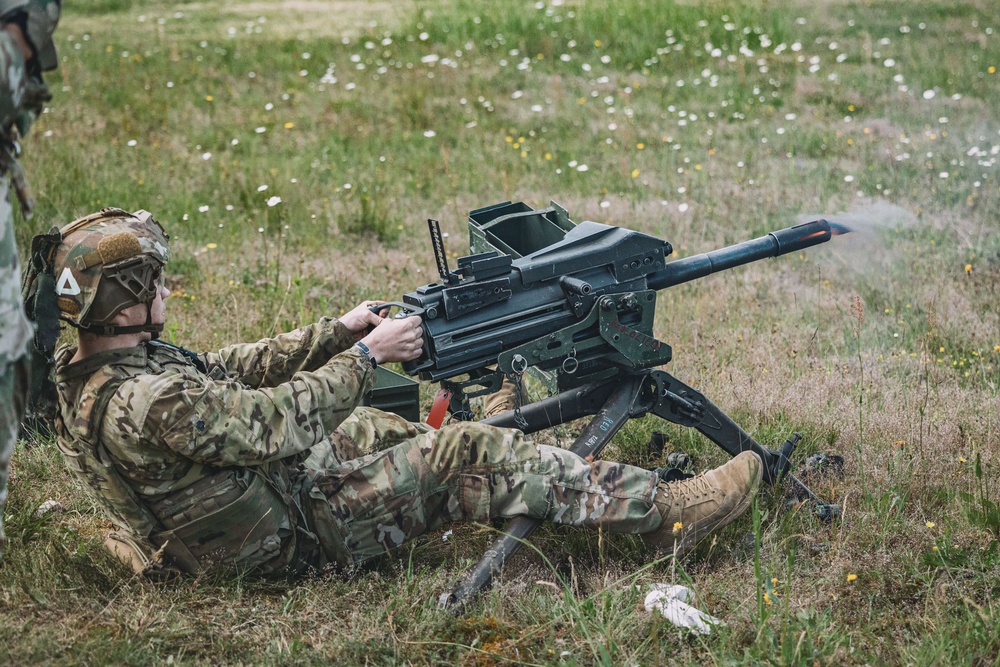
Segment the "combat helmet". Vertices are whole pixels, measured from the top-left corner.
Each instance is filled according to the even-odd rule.
[[[81,330],[100,335],[115,335],[145,331],[159,333],[164,325],[151,323],[149,307],[156,297],[161,284],[162,270],[169,258],[168,234],[149,212],[141,210],[131,214],[119,208],[107,208],[77,220],[59,230],[59,243],[52,248],[51,271],[60,319]],[[121,310],[137,304],[147,304],[146,324],[126,327],[112,325],[111,321]]]
[[[34,50],[39,67],[43,71],[54,70],[58,65],[57,51],[52,36],[57,26],[61,11],[61,0],[0,0],[0,20],[14,22],[19,24]]]

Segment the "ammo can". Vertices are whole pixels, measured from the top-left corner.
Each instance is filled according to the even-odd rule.
[[[469,217],[470,249],[473,254],[494,250],[517,259],[560,241],[576,224],[569,219],[566,209],[554,202],[550,202],[550,208],[535,210],[523,202],[513,203],[509,201],[471,211]]]
[[[387,412],[394,413],[411,422],[420,422],[419,387],[418,382],[379,365],[376,369],[376,384],[364,397],[362,404]]]

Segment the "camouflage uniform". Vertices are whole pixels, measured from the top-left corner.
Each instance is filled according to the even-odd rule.
[[[6,502],[9,459],[17,439],[24,410],[24,398],[27,392],[27,355],[33,330],[25,315],[20,294],[20,274],[14,234],[11,206],[8,195],[10,181],[5,177],[0,177],[0,324],[0,404],[0,560],[4,550],[3,511]],[[4,49],[2,38],[0,34],[0,55]],[[0,64],[0,73],[7,70]]]
[[[26,316],[20,293],[20,270],[13,226],[13,216],[10,198],[11,178],[15,180],[23,211],[29,216],[32,203],[11,143],[14,137],[26,134],[42,105],[50,97],[38,71],[56,67],[56,52],[51,37],[59,18],[59,3],[0,0],[0,25],[12,21],[21,24],[25,36],[34,47],[35,55],[30,68],[12,36],[0,29],[0,564],[3,557],[5,542],[3,515],[6,501],[9,460],[17,439],[24,410],[28,384],[28,353],[33,329]]]
[[[358,404],[373,384],[375,373],[345,326],[331,319],[270,339],[197,356],[156,340],[136,347],[98,353],[72,364],[73,348],[59,351],[57,381],[60,394],[59,445],[70,467],[96,495],[125,533],[120,539],[138,546],[144,562],[160,547],[170,563],[190,573],[231,565],[266,572],[298,572],[332,563],[352,565],[384,553],[444,523],[526,515],[562,524],[600,526],[610,531],[650,532],[662,524],[653,498],[662,491],[653,472],[610,462],[588,463],[564,450],[534,444],[518,431],[465,422],[437,430]]]

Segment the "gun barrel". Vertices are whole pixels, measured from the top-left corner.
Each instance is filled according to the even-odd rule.
[[[648,284],[651,289],[660,290],[697,279],[718,272],[767,258],[801,250],[828,241],[833,235],[830,223],[825,220],[817,220],[770,233],[762,237],[709,252],[671,262],[663,269],[649,276]]]

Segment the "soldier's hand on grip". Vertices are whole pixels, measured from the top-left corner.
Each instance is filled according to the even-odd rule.
[[[421,325],[422,320],[419,316],[414,315],[402,318],[383,319],[375,329],[361,340],[370,350],[372,355],[378,363],[410,361],[419,357],[423,348],[423,333]]]
[[[363,302],[339,318],[340,322],[355,336],[355,340],[361,339],[366,333],[370,333],[374,327],[378,326],[389,312],[387,308],[380,311],[375,307],[385,302],[368,300]]]

